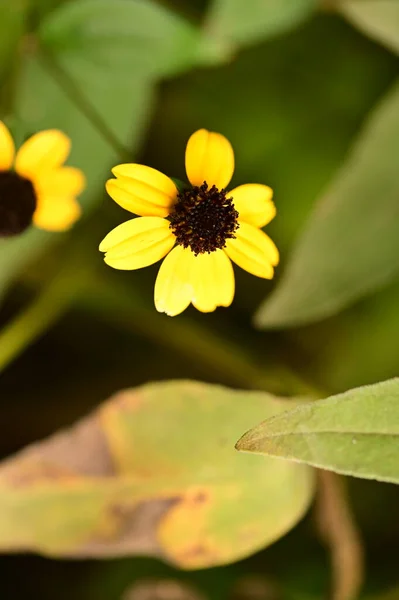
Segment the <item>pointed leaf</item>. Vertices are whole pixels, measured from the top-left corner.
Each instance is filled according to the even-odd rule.
[[[130,78],[138,75],[147,77],[169,75],[183,70],[196,62],[200,39],[199,30],[179,16],[152,0],[75,0],[62,5],[48,17],[42,25],[40,35],[41,39],[49,50],[64,57],[66,67],[70,68],[71,63],[78,62],[85,66],[89,76],[101,74],[107,78],[116,72]]]
[[[165,382],[121,392],[76,426],[47,440],[28,448],[0,465],[0,551],[34,551],[56,556],[78,557],[127,555],[140,553],[161,556],[185,568],[197,568],[230,562],[249,555],[281,537],[300,519],[310,502],[313,490],[313,472],[308,467],[266,458],[257,461],[234,452],[234,443],[242,428],[263,416],[279,413],[293,403],[264,393],[231,390],[195,382]]]
[[[274,292],[259,309],[255,319],[259,327],[288,327],[315,321],[334,314],[359,298],[388,283],[399,275],[399,241],[398,228],[399,206],[399,171],[398,167],[399,145],[399,85],[397,83],[370,118],[345,164],[317,205],[294,250],[286,271]]]
[[[399,378],[384,382],[354,389],[342,394],[301,406],[271,418],[245,433],[236,446],[238,450],[259,453],[301,462],[353,476],[395,483],[399,483],[399,462],[398,458],[399,438]]]
[[[286,31],[294,27],[311,14],[317,4],[315,0],[258,0],[248,0],[244,2],[240,0],[214,0],[210,10],[208,22],[208,29],[221,37],[233,42],[246,45]]]
[[[396,0],[346,0],[340,3],[339,8],[340,12],[345,16],[356,26],[365,33],[383,44],[392,51],[399,53],[399,2]]]

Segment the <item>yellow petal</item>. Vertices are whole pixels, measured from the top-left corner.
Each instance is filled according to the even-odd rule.
[[[256,276],[268,279],[272,279],[274,274],[273,266],[277,266],[279,259],[279,253],[273,241],[261,230],[249,224],[239,221],[239,228],[236,232],[236,239],[226,240],[226,252],[233,262],[250,273]]]
[[[38,204],[35,212],[33,216],[33,222],[38,228],[49,231],[64,231],[70,228],[81,217],[81,207],[75,198],[71,196],[60,196],[42,195],[38,197]]]
[[[158,217],[140,217],[128,221],[118,226],[107,235],[101,243],[99,248],[101,252],[106,252],[104,260],[110,266],[116,269],[127,270],[132,270],[142,268],[150,265],[156,262],[165,256],[171,249],[175,243],[176,239],[169,227],[169,222],[162,218]]]
[[[145,183],[168,196],[170,199],[175,200],[177,193],[176,186],[170,178],[154,168],[139,164],[122,164],[113,168],[112,172],[117,178],[122,177],[128,177]]]
[[[223,135],[202,129],[192,134],[187,144],[185,159],[187,177],[192,185],[197,186],[202,185],[205,180],[210,188],[214,184],[218,189],[226,188],[232,177],[234,170],[234,153],[231,144]]]
[[[201,254],[194,257],[192,271],[192,282],[193,288],[192,303],[200,312],[212,312],[219,306],[230,306],[234,296],[234,291],[235,285],[233,268],[230,260],[223,250],[218,250],[209,254]]]
[[[233,202],[234,206],[239,213],[240,220],[260,228],[263,227],[273,219],[276,213],[276,209],[272,200],[273,192],[271,188],[267,186],[259,184],[246,184],[237,187],[228,192],[228,196],[233,198]]]
[[[106,184],[107,193],[123,208],[135,214],[142,216],[158,216],[163,217],[167,216],[176,200],[178,192],[176,187],[172,180],[160,172],[147,166],[135,164],[125,164],[114,167],[113,172],[117,178],[108,180]]]
[[[191,274],[194,256],[190,249],[185,249],[181,246],[176,246],[166,257],[162,263],[155,283],[154,298],[156,309],[160,312],[164,312],[170,316],[176,316],[185,310],[190,303],[192,295]]]
[[[69,137],[59,130],[46,130],[35,134],[22,145],[17,154],[15,164],[15,168],[18,173],[23,176],[32,179],[38,178],[44,172],[58,167],[62,165],[69,155],[71,144]]]
[[[13,139],[8,129],[4,123],[0,120],[0,170],[9,170],[12,166],[14,158],[15,150]]]
[[[35,187],[39,194],[43,194],[53,196],[77,196],[82,192],[86,184],[85,176],[81,170],[76,168],[67,166],[51,170],[52,171],[46,171],[39,177],[35,181]]]

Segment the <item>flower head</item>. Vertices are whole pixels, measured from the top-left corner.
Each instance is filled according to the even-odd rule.
[[[187,176],[191,185],[179,190],[171,179],[153,168],[137,164],[122,164],[111,170],[116,177],[107,181],[106,188],[109,194],[119,205],[140,217],[121,224],[109,233],[100,244],[100,251],[105,252],[105,263],[116,269],[131,270],[148,266],[164,258],[158,273],[155,286],[155,305],[158,311],[174,316],[184,311],[191,302],[201,312],[212,312],[219,306],[229,306],[233,301],[235,285],[232,261],[249,272],[259,277],[271,279],[279,259],[277,247],[261,228],[272,220],[276,213],[272,198],[272,190],[267,186],[259,184],[246,184],[227,191],[234,169],[234,154],[231,144],[223,135],[202,129],[192,135],[187,144],[185,160]]]
[[[33,223],[39,228],[50,231],[62,231],[70,228],[79,217],[81,210],[75,197],[85,188],[85,179],[81,170],[63,165],[69,154],[71,145],[70,140],[65,134],[57,130],[46,130],[35,134],[26,141],[16,153],[12,136],[4,123],[0,121],[0,237],[8,237],[20,234]]]

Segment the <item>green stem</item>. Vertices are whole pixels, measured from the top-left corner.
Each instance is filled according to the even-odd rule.
[[[26,31],[27,11],[27,0],[21,0],[19,3],[15,2],[14,6],[0,6],[2,22],[5,16],[5,27],[15,31],[10,43],[6,44],[6,48],[2,47],[1,70],[0,74],[2,79],[1,96],[1,109],[4,116],[8,118],[12,116],[15,103],[16,90],[17,90],[22,62],[22,52],[24,35]],[[4,58],[8,58],[5,65]],[[3,14],[5,9],[6,15]]]
[[[186,317],[170,318],[156,312],[153,306],[146,308],[132,290],[114,281],[110,281],[104,276],[95,281],[95,294],[88,293],[82,298],[83,302],[91,312],[96,311],[100,316],[122,328],[127,329],[168,349],[172,349],[181,355],[187,357],[216,375],[225,379],[232,385],[253,389],[264,390],[281,395],[308,395],[319,398],[321,393],[284,367],[267,370],[256,365],[251,357],[237,345],[198,325]]]
[[[364,577],[364,552],[361,537],[353,516],[345,478],[331,471],[318,470],[318,490],[317,517],[319,536],[330,550],[332,573],[332,587],[330,595],[331,600],[353,600],[359,597],[359,593]]]
[[[4,369],[44,332],[59,319],[62,314],[69,308],[82,284],[82,279],[68,269],[60,272],[38,295],[28,307],[23,310],[20,314],[0,331],[0,372]]]

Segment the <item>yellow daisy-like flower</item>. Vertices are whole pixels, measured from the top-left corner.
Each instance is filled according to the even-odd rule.
[[[82,210],[75,197],[85,188],[85,178],[81,170],[63,165],[69,154],[71,145],[70,139],[59,130],[46,130],[35,134],[26,141],[16,153],[13,138],[4,123],[0,121],[0,237],[8,237],[20,234],[33,223],[38,228],[49,231],[63,231],[70,228],[80,216]]]
[[[276,212],[270,187],[259,184],[248,184],[226,191],[234,171],[234,154],[231,144],[223,135],[202,129],[194,133],[188,141],[185,158],[186,172],[191,185],[179,190],[171,179],[155,169],[140,164],[123,164],[115,167],[112,171],[116,178],[107,181],[106,188],[109,194],[119,205],[140,217],[128,221],[118,226],[105,237],[100,246],[100,251],[105,252],[105,262],[115,269],[132,270],[151,265],[164,257],[155,283],[155,305],[158,311],[173,316],[180,314],[192,303],[200,312],[212,312],[219,306],[229,306],[233,300],[235,288],[234,274],[231,261],[256,276],[271,279],[280,257],[274,242],[260,229],[272,220]]]

